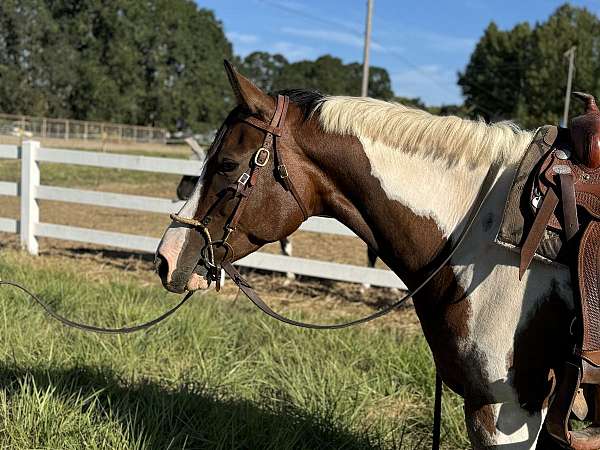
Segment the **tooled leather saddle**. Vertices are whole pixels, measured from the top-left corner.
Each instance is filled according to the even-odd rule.
[[[530,226],[524,225],[520,247],[520,278],[524,274],[532,260],[541,247],[554,239],[555,247],[552,260],[564,263],[571,268],[573,284],[579,287],[574,292],[577,314],[571,328],[574,340],[572,353],[568,355],[546,418],[546,425],[550,434],[566,447],[578,450],[600,449],[600,111],[596,105],[594,97],[588,94],[572,94],[586,103],[585,114],[572,119],[569,129],[546,128],[542,146],[547,150],[528,177],[527,187],[520,191],[521,199],[530,206],[532,221]],[[593,424],[582,430],[571,430],[570,419],[573,415],[582,420],[590,420]]]

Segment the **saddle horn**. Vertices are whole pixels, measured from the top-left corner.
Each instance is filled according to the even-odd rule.
[[[570,125],[573,147],[576,158],[588,168],[594,170],[600,168],[600,112],[593,95],[580,92],[573,92],[573,96],[585,103],[586,110],[583,114],[572,119]]]
[[[576,91],[578,92],[572,92],[573,97],[577,98],[585,103],[586,109],[585,113],[600,113],[600,111],[597,106],[594,96],[590,94],[585,93]]]

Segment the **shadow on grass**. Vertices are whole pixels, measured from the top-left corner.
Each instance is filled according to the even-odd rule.
[[[0,384],[9,398],[19,394],[22,384],[34,382],[38,389],[53,388],[52,395],[59,399],[72,401],[74,410],[83,406],[73,400],[73,395],[83,398],[95,396],[98,402],[90,404],[96,417],[116,419],[129,429],[134,440],[145,442],[148,449],[213,449],[218,448],[243,449],[397,449],[402,447],[402,439],[397,439],[395,444],[383,443],[380,436],[374,436],[370,433],[353,431],[342,425],[325,412],[320,415],[312,415],[284,401],[265,400],[258,402],[220,397],[202,386],[190,383],[173,388],[150,381],[129,383],[110,370],[81,367],[66,369],[44,369],[15,367],[5,363],[0,366]]]

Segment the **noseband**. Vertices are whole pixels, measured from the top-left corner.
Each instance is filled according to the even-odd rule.
[[[259,173],[268,163],[273,154],[276,178],[295,199],[303,215],[305,221],[309,216],[307,210],[297,190],[289,177],[289,173],[284,161],[283,155],[277,145],[277,139],[283,136],[285,120],[289,104],[289,97],[278,94],[276,108],[270,123],[265,122],[253,116],[243,116],[239,119],[252,126],[265,132],[265,136],[262,144],[255,152],[250,163],[250,168],[240,175],[236,181],[225,188],[217,201],[209,210],[213,210],[226,200],[237,199],[237,204],[225,223],[221,239],[213,242],[208,226],[212,219],[208,212],[201,220],[183,217],[177,214],[169,215],[173,221],[193,228],[203,236],[206,244],[201,253],[201,259],[207,270],[207,277],[209,281],[214,281],[219,289],[220,269],[215,262],[213,247],[225,247],[226,252],[220,263],[221,267],[227,260],[234,260],[234,251],[228,241],[232,234],[237,228],[238,223],[257,182]],[[226,194],[232,192],[231,197]]]

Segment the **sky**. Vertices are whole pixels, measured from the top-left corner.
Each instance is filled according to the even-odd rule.
[[[419,97],[429,105],[462,103],[461,91],[457,84],[457,73],[464,69],[475,46],[488,24],[493,21],[502,29],[509,29],[518,23],[526,21],[532,24],[544,21],[565,1],[543,0],[456,0],[450,1],[416,0],[373,0],[374,4],[371,56],[371,64],[387,68],[396,96]],[[340,58],[346,63],[363,60],[363,45],[367,0],[196,0],[199,6],[213,10],[217,18],[222,21],[225,32],[232,44],[237,55],[244,56],[257,50],[283,54],[289,61],[312,59],[324,54],[330,54]],[[600,15],[600,0],[570,1]]]

